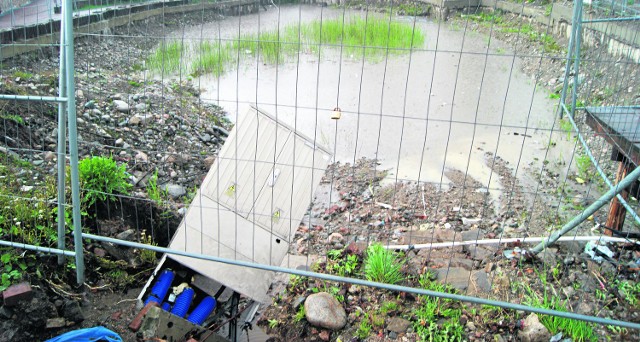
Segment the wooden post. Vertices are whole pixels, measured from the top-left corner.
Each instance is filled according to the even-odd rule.
[[[625,220],[626,210],[620,203],[616,196],[614,197],[611,203],[606,224],[606,226],[616,230],[621,231]],[[625,158],[620,161],[616,177],[615,184],[618,184],[635,166]],[[626,201],[629,196],[629,191],[625,189],[620,194]],[[612,231],[605,228],[605,234],[608,236],[612,236]]]

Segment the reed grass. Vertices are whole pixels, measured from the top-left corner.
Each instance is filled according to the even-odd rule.
[[[212,74],[217,77],[229,70],[241,59],[252,58],[259,58],[261,62],[268,64],[280,64],[300,52],[317,52],[342,46],[346,53],[355,56],[364,56],[369,60],[388,54],[408,53],[414,48],[419,48],[424,45],[425,37],[421,30],[408,23],[393,22],[381,17],[373,17],[365,19],[359,17],[339,18],[311,22],[300,25],[288,25],[278,31],[272,30],[254,34],[245,34],[234,40],[225,42],[214,42],[204,41],[189,50],[178,41],[164,43],[149,56],[147,64],[151,71],[175,72],[183,65],[180,61],[188,55],[194,55],[195,59],[190,65],[190,73],[195,74]]]
[[[187,47],[180,41],[171,41],[167,42],[163,41],[160,45],[147,59],[147,65],[150,70],[157,71],[168,72],[172,73],[177,71],[181,68],[183,57],[185,56]]]

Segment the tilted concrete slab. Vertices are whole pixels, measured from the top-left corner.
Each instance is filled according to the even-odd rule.
[[[240,117],[195,196],[169,246],[173,249],[216,256],[225,258],[278,266],[282,264],[294,234],[309,206],[315,189],[318,185],[331,159],[331,154],[308,138],[255,107]],[[197,259],[169,255],[169,257],[230,288],[257,301],[268,302],[267,292],[274,276],[273,272],[235,266]]]

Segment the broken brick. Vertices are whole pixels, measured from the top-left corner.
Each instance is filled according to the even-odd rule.
[[[152,307],[158,307],[159,305],[158,303],[154,301],[150,301],[136,316],[129,325],[129,329],[135,332],[137,332],[140,328],[144,317],[150,309]]]
[[[25,282],[17,284],[11,286],[3,292],[4,305],[9,306],[13,306],[17,305],[21,301],[26,300],[30,300],[33,296],[32,288],[29,283]]]

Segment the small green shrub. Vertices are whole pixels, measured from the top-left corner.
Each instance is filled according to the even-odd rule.
[[[391,284],[396,284],[400,282],[405,278],[401,271],[402,265],[397,255],[392,251],[387,250],[380,244],[372,244],[367,250],[367,258],[365,264],[365,274],[368,280]]]
[[[158,187],[157,183],[158,179],[157,169],[151,177],[150,177],[146,187],[147,193],[150,199],[155,202],[159,206],[163,206],[164,200],[167,196],[166,190],[162,190]]]
[[[463,341],[462,336],[464,332],[464,328],[460,321],[462,310],[460,302],[453,301],[453,300],[427,296],[419,296],[419,300],[423,304],[413,312],[416,318],[413,324],[414,329],[420,341],[432,341],[436,342],[455,341]],[[419,280],[421,287],[433,291],[440,292],[455,293],[455,290],[448,285],[438,283],[431,280],[432,275],[428,273],[422,275]]]
[[[369,318],[367,314],[365,314],[358,327],[356,334],[358,338],[362,340],[366,339],[370,335],[372,330],[372,326],[370,322],[369,323]]]
[[[591,177],[591,164],[592,166],[591,160],[588,155],[584,154],[585,155],[579,155],[576,159],[576,166],[578,171],[578,175],[582,178],[588,181]]]
[[[133,87],[137,87],[135,88],[141,87],[142,84],[139,82],[133,80],[129,80],[128,83]]]
[[[304,319],[306,318],[306,312],[304,306],[305,305],[300,305],[299,308],[294,317],[294,321],[296,322],[300,322]]]
[[[623,281],[615,280],[614,284],[615,284],[619,292],[624,299],[626,301],[632,306],[636,306],[640,300],[640,282],[633,283],[633,282],[625,280]]]
[[[33,76],[34,75],[28,72],[20,71],[15,71],[14,73],[14,77],[18,78],[18,77],[25,80],[30,80]]]
[[[126,171],[126,167],[123,165],[118,166],[112,158],[108,157],[93,156],[84,159],[79,162],[79,175],[83,197],[83,205],[90,206],[99,201],[115,200],[114,194],[127,194],[132,185],[128,182],[129,175]]]

